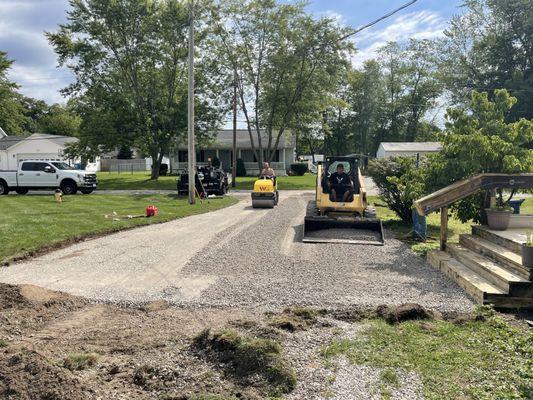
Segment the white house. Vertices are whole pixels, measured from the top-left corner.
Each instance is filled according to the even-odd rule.
[[[203,165],[207,164],[208,158],[214,158],[215,156],[222,162],[222,168],[227,171],[231,171],[232,152],[233,140],[233,130],[218,130],[211,144],[204,146],[197,146],[196,161],[198,165]],[[282,135],[278,144],[278,150],[276,150],[271,160],[271,165],[276,171],[277,175],[285,175],[290,168],[290,164],[294,163],[295,157],[295,138],[289,131]],[[255,175],[259,174],[259,168],[252,148],[248,130],[242,129],[238,129],[236,133],[236,137],[237,159],[242,159],[248,175]],[[179,146],[176,153],[172,158],[171,162],[173,169],[185,169],[187,166],[187,147],[185,143]],[[268,138],[265,132],[261,132],[263,146],[268,142]],[[254,132],[255,145],[257,146],[257,134]]]
[[[65,147],[69,143],[78,142],[77,138],[65,136],[53,135],[36,133],[26,137],[20,136],[7,136],[4,131],[0,129],[0,170],[16,170],[19,162],[26,159],[55,160],[60,161],[65,159],[64,154]]]
[[[442,144],[439,142],[382,142],[379,146],[376,155],[377,158],[383,158],[403,156],[423,156],[429,153],[438,153],[442,148]]]

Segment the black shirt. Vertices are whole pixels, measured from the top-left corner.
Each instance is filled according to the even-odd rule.
[[[352,184],[351,180],[348,174],[344,173],[339,174],[336,172],[332,174],[331,174],[329,178],[330,185],[333,187],[344,186],[351,186]]]

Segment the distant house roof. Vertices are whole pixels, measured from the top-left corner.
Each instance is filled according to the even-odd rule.
[[[218,130],[212,144],[204,146],[198,146],[207,149],[231,149],[233,145],[233,129],[226,129],[224,130]],[[250,149],[251,147],[250,136],[248,130],[244,129],[237,129],[236,134],[237,148],[244,149]],[[285,133],[280,138],[278,146],[279,149],[286,148],[291,148],[295,147],[295,139],[292,135]],[[263,130],[261,133],[262,144],[266,147],[268,140],[268,135]],[[257,146],[258,139],[256,131],[252,131],[252,138],[253,136],[255,146]],[[274,132],[272,140],[272,147],[277,136]],[[186,148],[186,144],[181,144],[180,149]]]
[[[383,142],[379,145],[381,145],[385,151],[392,152],[439,152],[442,148],[442,144],[439,142]]]
[[[1,138],[0,139],[0,150],[5,150],[11,147],[27,138],[27,136],[6,136]]]
[[[0,150],[6,150],[10,148],[20,142],[26,140],[35,140],[42,139],[49,140],[56,144],[60,146],[64,146],[68,143],[75,142],[79,140],[74,137],[66,136],[45,134],[39,133],[35,133],[29,136],[6,136],[0,138]]]

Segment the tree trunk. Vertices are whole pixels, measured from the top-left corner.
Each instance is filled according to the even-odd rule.
[[[157,180],[159,176],[160,167],[162,162],[163,156],[163,151],[156,151],[158,150],[151,152],[152,163],[151,170],[151,175],[150,179],[153,180]]]

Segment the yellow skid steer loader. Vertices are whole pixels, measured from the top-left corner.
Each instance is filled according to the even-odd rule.
[[[364,181],[360,171],[358,158],[352,156],[342,157],[327,157],[323,163],[319,164],[317,169],[316,192],[314,201],[309,202],[305,219],[303,242],[314,243],[341,243],[379,245],[384,245],[382,222],[377,218],[375,209],[368,206]]]

